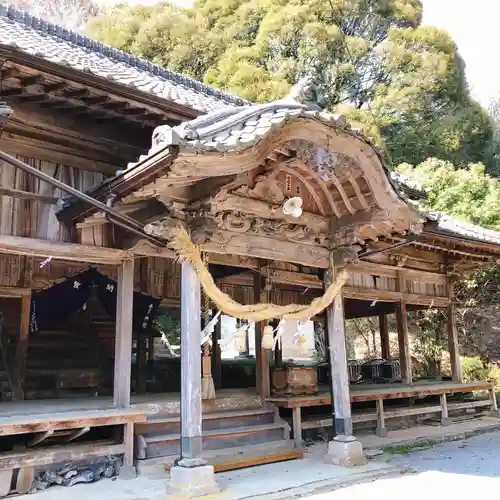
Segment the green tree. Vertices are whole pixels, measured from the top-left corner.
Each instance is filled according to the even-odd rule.
[[[492,229],[500,230],[500,179],[488,174],[483,164],[472,164],[464,168],[456,168],[451,163],[435,159],[430,159],[414,167],[405,163],[399,166],[398,170],[410,176],[428,190],[428,196],[422,208],[444,212],[466,222],[474,223]],[[498,324],[500,324],[500,266],[490,266],[477,271],[456,283],[454,293],[460,305],[458,318],[460,342],[468,354],[478,356],[486,364],[500,361],[500,348]],[[429,330],[429,323],[421,318],[422,330]]]
[[[492,129],[490,118],[469,96],[464,74],[464,66],[451,37],[436,28],[421,26],[422,6],[420,0],[199,0],[192,9],[182,9],[165,3],[146,7],[118,6],[90,24],[87,32],[93,37],[255,102],[268,101],[282,97],[303,74],[313,74],[329,110],[344,113],[363,124],[370,135],[391,153],[395,165],[405,160],[416,164],[433,155],[459,164],[480,161],[491,163],[491,150],[484,145],[491,143]]]

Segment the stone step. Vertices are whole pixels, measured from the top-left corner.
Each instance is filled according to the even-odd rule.
[[[211,430],[203,432],[203,449],[208,450],[223,449],[246,445],[264,443],[271,441],[281,440],[289,438],[289,425],[285,422],[269,424]],[[160,435],[148,436],[136,435],[136,458],[141,459],[172,455],[180,453],[180,444],[181,438],[180,434],[158,434]]]

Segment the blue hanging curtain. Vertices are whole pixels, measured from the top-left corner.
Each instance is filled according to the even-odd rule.
[[[68,319],[78,311],[82,309],[94,293],[105,311],[112,319],[116,321],[117,282],[92,267],[87,270],[79,273],[65,280],[50,287],[33,293],[31,303],[30,326],[31,332],[50,328]],[[133,293],[133,327],[135,331],[147,330],[151,327],[161,301],[161,299],[137,292]]]
[[[135,332],[150,329],[161,301],[161,299],[152,297],[152,296],[135,291],[133,295],[133,327]],[[117,293],[117,282],[96,270],[94,280],[96,287],[96,296],[102,305],[104,310],[111,318],[116,319]]]
[[[48,288],[36,291],[32,294],[30,320],[30,328],[31,332],[35,332],[41,329],[46,329],[51,327],[66,320],[83,307],[92,294],[92,286],[95,272],[90,268]]]

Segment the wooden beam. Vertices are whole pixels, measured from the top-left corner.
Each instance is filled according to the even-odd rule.
[[[396,307],[396,317],[398,333],[399,357],[403,384],[413,385],[412,369],[412,365],[409,342],[406,304],[404,300],[401,300]],[[403,290],[404,282],[404,277],[402,273],[399,273],[397,279],[397,288],[399,291]]]
[[[125,260],[118,269],[117,292],[116,325],[115,354],[114,377],[114,390],[113,397],[114,405],[118,408],[128,408],[130,405],[131,381],[132,345],[133,296],[134,288],[134,260]]]
[[[11,189],[0,187],[0,196],[7,196],[20,199],[31,200],[54,205],[58,203],[58,198],[25,191],[16,189]]]
[[[419,305],[433,307],[447,307],[449,303],[450,299],[447,297],[426,296],[424,295],[403,293],[400,292],[385,290],[380,290],[373,288],[361,288],[349,286],[345,286],[343,289],[345,298],[371,301],[375,300],[387,302],[399,302],[403,301],[409,305]]]
[[[391,359],[390,354],[390,344],[387,314],[380,314],[379,317],[380,341],[381,341],[381,355],[383,359],[389,360]]]
[[[297,224],[297,222],[320,232],[328,232],[329,224],[329,218],[316,214],[305,212],[301,215],[300,220],[291,216],[285,215],[281,207],[277,208],[272,207],[266,202],[231,194],[227,194],[222,198],[215,198],[211,200],[211,209],[216,212],[221,211],[234,211],[253,215],[264,218],[275,220],[284,220],[292,224]]]
[[[448,288],[450,301],[447,309],[448,315],[447,322],[449,354],[450,354],[450,360],[452,375],[452,380],[455,382],[462,383],[462,375],[460,355],[460,349],[458,337],[457,318],[456,320],[457,313],[456,308],[453,302],[453,277],[448,277]]]
[[[207,241],[204,245],[204,250],[208,252],[225,254],[230,253],[263,259],[289,262],[312,267],[325,268],[329,267],[330,252],[327,248],[291,242],[292,241],[280,241],[270,238],[221,230],[219,230],[213,235],[218,239],[215,241]]]
[[[131,259],[134,257],[131,252],[124,250],[61,242],[52,241],[33,238],[5,235],[0,235],[0,253],[19,255],[26,255],[38,257],[51,258],[74,262],[82,262],[92,264],[106,264],[115,265],[125,260]]]

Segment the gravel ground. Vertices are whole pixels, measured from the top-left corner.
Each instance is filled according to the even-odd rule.
[[[475,498],[500,489],[500,432],[472,437],[467,440],[444,444],[431,449],[416,451],[403,455],[397,455],[391,460],[392,464],[411,469],[416,473],[374,481],[370,483],[360,484],[335,491],[304,497],[311,500],[351,500],[355,498],[364,498],[368,500],[385,500],[404,496],[405,500],[462,499],[474,500]]]

